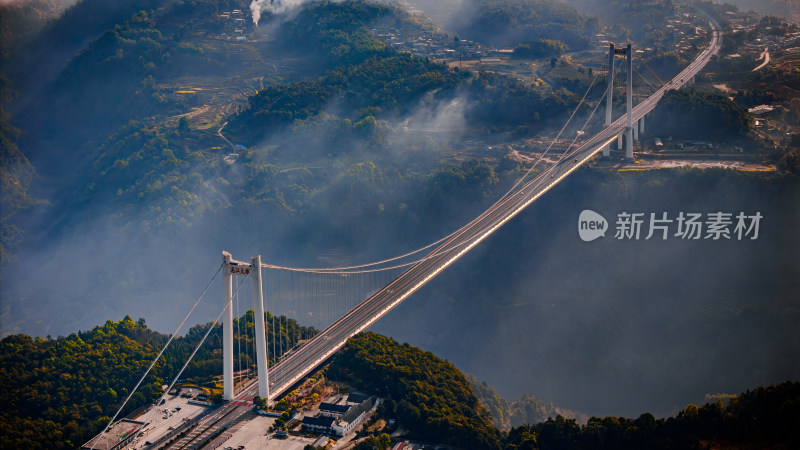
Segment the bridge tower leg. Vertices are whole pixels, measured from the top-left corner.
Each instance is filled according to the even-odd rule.
[[[629,42],[626,49],[628,66],[627,83],[627,119],[626,140],[627,138],[626,147],[626,158],[633,158],[633,135],[632,112],[633,107],[632,100],[632,81],[633,77],[632,75],[633,71],[632,62],[632,46]]]
[[[227,252],[223,252],[223,296],[224,304],[226,308],[223,315],[222,331],[223,333],[223,399],[227,401],[234,399],[234,392],[233,371],[234,367],[233,360],[233,313],[232,309],[233,287],[232,259],[231,254]]]
[[[254,316],[256,339],[256,358],[258,378],[259,393],[259,397],[269,399],[269,385],[266,347],[267,349],[265,324],[263,290],[261,271],[261,255],[252,258],[252,275],[254,299]]]
[[[645,117],[647,116],[642,116],[639,121],[639,130],[640,136],[645,130]]]
[[[614,80],[614,65],[615,45],[613,42],[609,42],[609,53],[608,76],[607,74],[608,84],[606,100],[606,105],[605,126],[610,126],[612,119],[613,88]],[[610,156],[610,148],[611,144],[609,143],[603,150],[603,156]]]

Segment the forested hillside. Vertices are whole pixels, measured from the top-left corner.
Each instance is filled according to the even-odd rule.
[[[535,41],[541,39],[550,39],[564,42],[570,49],[579,50],[587,48],[590,44],[590,39],[599,29],[598,21],[585,15],[566,3],[556,0],[467,0],[461,4],[461,9],[451,25],[452,29],[462,38],[498,46],[513,47],[522,42]]]
[[[800,416],[800,382],[785,382],[774,386],[762,387],[733,396],[726,402],[718,400],[699,406],[689,404],[675,416],[664,419],[655,419],[652,414],[645,413],[634,419],[622,417],[591,417],[585,425],[578,425],[576,421],[558,416],[534,425],[519,427],[511,430],[505,441],[506,449],[638,449],[642,448],[663,449],[708,448],[796,448],[800,443],[800,437],[793,431]]]
[[[408,18],[406,13],[386,7],[353,1],[340,3],[312,3],[304,7],[295,19],[282,25],[282,36],[290,47],[313,52],[330,64],[333,69],[317,80],[291,83],[268,87],[249,99],[248,106],[232,119],[230,130],[252,144],[297,120],[305,120],[323,112],[336,115],[349,122],[340,126],[341,132],[354,137],[372,137],[374,118],[393,118],[406,116],[425,94],[435,94],[429,101],[446,102],[463,95],[467,104],[465,114],[468,124],[486,129],[530,132],[537,126],[546,125],[548,117],[560,117],[568,111],[568,104],[575,101],[574,93],[537,89],[512,77],[486,73],[473,74],[450,70],[442,65],[408,55],[387,47],[369,32],[368,28],[377,25],[405,28],[420,26]]]
[[[164,336],[147,329],[128,318],[120,322],[109,322],[88,332],[80,332],[56,339],[32,338],[25,335],[15,335],[4,338],[0,344],[0,365],[5,375],[0,382],[3,402],[6,406],[0,414],[0,445],[4,448],[46,448],[61,449],[78,447],[107,423],[158,352],[158,347],[165,341]],[[128,412],[147,403],[161,392],[160,378],[151,376],[132,399]],[[161,360],[154,373],[163,373],[164,365]]]
[[[0,55],[6,56],[18,45],[28,40],[50,21],[54,20],[68,7],[74,4],[77,0],[6,0],[0,4]]]
[[[558,408],[550,401],[545,401],[532,394],[526,395],[518,399],[510,401],[499,395],[492,386],[488,385],[485,381],[481,382],[472,375],[466,375],[473,391],[483,406],[487,408],[491,415],[493,424],[501,430],[507,430],[524,425],[542,422],[559,414]]]
[[[347,382],[372,394],[390,398],[385,409],[389,416],[396,414],[398,419],[412,430],[413,434],[422,439],[434,442],[441,442],[467,449],[490,449],[499,448],[499,433],[491,424],[488,413],[475,396],[466,378],[451,364],[438,358],[433,354],[373,333],[366,333],[351,339],[333,360],[329,369],[329,377]]]
[[[575,6],[586,14],[590,14],[613,26],[621,28],[625,34],[637,41],[658,39],[658,35],[662,35],[666,32],[663,27],[665,18],[671,16],[675,8],[673,0],[618,0],[603,2],[592,0],[566,0],[565,2]]]
[[[4,406],[0,416],[0,448],[38,448],[61,449],[77,448],[106,426],[170,336],[151,330],[142,318],[135,322],[128,316],[118,322],[110,321],[93,329],[55,338],[33,338],[22,334],[9,336],[0,341],[0,369],[5,375],[0,382],[0,397]],[[210,324],[193,326],[186,334],[175,339],[123,411],[124,415],[152,402],[163,394],[162,385],[176,375],[206,333]],[[215,386],[212,378],[222,372],[222,329],[218,326],[213,329],[193,360],[181,375],[182,379],[191,379],[201,386]],[[253,353],[246,350],[253,347],[254,333],[253,313],[251,309],[241,318],[234,320],[234,325],[239,331],[235,347],[242,353],[234,357],[246,368],[254,364]],[[277,340],[284,348],[275,348],[279,354],[287,352],[290,340],[296,343],[299,338],[313,335],[313,330],[300,326],[292,319],[282,317],[277,328],[283,337]],[[267,337],[272,343],[276,341],[274,317],[267,314]],[[270,345],[267,358],[274,359]]]
[[[552,413],[552,406],[537,413],[545,415],[534,424],[514,427],[506,435],[494,427],[487,409],[479,401],[466,377],[450,363],[420,349],[373,333],[364,333],[350,340],[334,358],[326,372],[328,377],[385,398],[378,414],[401,421],[412,437],[467,449],[637,448],[695,448],[708,441],[716,445],[795,446],[799,443],[794,427],[800,415],[800,384],[787,382],[774,387],[758,388],[730,398],[727,402],[713,398],[703,406],[688,405],[674,417],[661,420],[646,412],[634,420],[622,417],[591,417],[585,425]],[[169,337],[149,329],[143,319],[135,322],[127,316],[119,322],[107,321],[103,326],[57,338],[34,338],[24,335],[9,336],[0,341],[0,367],[5,375],[0,383],[4,408],[0,415],[0,446],[6,448],[75,449],[103,428]],[[207,330],[208,325],[196,325],[183,338],[178,336],[125,408],[125,414],[162,396],[162,383],[174,376]],[[217,326],[182,376],[201,386],[214,386],[210,379],[221,371],[221,332]],[[246,331],[241,347],[252,346],[252,310],[240,319]],[[300,328],[290,319],[282,318],[284,336],[299,336],[312,331]],[[267,314],[267,338],[272,342],[273,315]],[[542,402],[522,399],[514,404],[529,407]],[[253,363],[245,351],[241,356],[248,366]],[[533,421],[535,416],[528,413],[527,420]]]
[[[12,124],[10,114],[6,111],[7,103],[13,99],[14,92],[9,85],[10,81],[4,76],[0,74],[0,147],[2,151],[0,155],[0,268],[16,261],[16,249],[25,241],[25,231],[18,226],[17,216],[24,213],[33,207],[45,203],[43,200],[35,198],[30,192],[31,186],[37,175],[35,170],[26,156],[18,147],[17,142],[22,131]],[[2,279],[2,270],[0,269],[0,279]]]
[[[187,109],[187,99],[166,95],[171,90],[162,85],[188,73],[198,75],[224,72],[227,66],[239,62],[235,53],[225,51],[207,40],[198,40],[197,35],[221,29],[215,14],[226,7],[246,7],[246,1],[195,0],[188,2],[172,2],[161,0],[129,0],[112,4],[89,0],[77,4],[50,26],[44,29],[28,47],[13,55],[13,63],[6,69],[17,82],[16,88],[25,94],[25,102],[20,102],[15,115],[22,126],[39,131],[37,139],[27,138],[28,150],[44,169],[57,161],[74,166],[84,164],[87,156],[92,156],[98,142],[128,122],[158,116],[179,114]],[[46,48],[50,40],[55,40],[59,35],[57,49]],[[89,139],[94,145],[86,145]]]
[[[658,109],[652,115],[654,127],[650,132],[658,136],[681,136],[686,139],[709,140],[717,142],[740,142],[745,139],[752,127],[753,118],[744,107],[738,105],[722,94],[700,92],[696,90],[671,90],[666,93],[661,101]]]

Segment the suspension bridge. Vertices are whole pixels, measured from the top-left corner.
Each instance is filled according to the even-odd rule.
[[[654,108],[667,90],[679,88],[690,82],[719,50],[721,34],[719,25],[712,21],[709,45],[678,75],[658,87],[636,106],[632,105],[633,62],[631,46],[620,49],[610,43],[607,88],[569,146],[549,167],[534,171],[544,154],[509,191],[477,217],[448,236],[415,251],[375,263],[333,268],[297,268],[264,263],[259,255],[246,262],[237,260],[230,254],[223,251],[223,262],[218,272],[223,276],[222,309],[215,322],[223,322],[223,392],[224,404],[173,432],[146,448],[200,448],[214,435],[252,409],[252,401],[255,396],[265,398],[272,404],[323,364],[353,336],[366,329],[464,255],[598,153],[609,154],[609,148],[616,139],[619,150],[625,140],[626,157],[632,157],[632,143],[644,126],[644,119]],[[627,114],[611,121],[616,55],[627,56]],[[241,320],[233,321],[234,314],[239,317],[240,295],[252,298],[254,329],[243,338],[254,346],[244,350],[245,364],[241,364]],[[584,135],[604,97],[606,101],[606,114],[599,131],[577,144],[578,138]],[[236,392],[236,376],[244,377],[255,364],[257,377],[240,383]],[[209,327],[206,334],[174,380],[178,379],[213,327]],[[172,336],[176,335],[212,284],[208,286]],[[577,114],[573,113],[559,133],[558,139]],[[235,372],[235,355],[239,355],[239,370]],[[265,302],[273,314],[265,315]],[[238,352],[234,352],[234,342],[240,343]],[[591,86],[580,103],[586,102]],[[648,84],[652,85],[642,74],[638,73]]]

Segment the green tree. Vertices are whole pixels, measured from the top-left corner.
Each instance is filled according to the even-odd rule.
[[[432,354],[405,344],[400,345],[392,340],[372,333],[365,333],[349,340],[341,352],[334,358],[329,369],[330,376],[339,378],[365,391],[378,395],[391,397],[398,403],[394,412],[398,420],[422,438],[441,441],[462,448],[490,449],[500,447],[498,430],[492,426],[487,412],[474,395],[466,379],[452,364],[438,359]]]

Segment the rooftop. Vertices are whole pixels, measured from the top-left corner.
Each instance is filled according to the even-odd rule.
[[[83,449],[93,448],[97,450],[109,450],[124,447],[123,442],[133,437],[146,423],[127,419],[122,419],[111,426],[107,431],[96,436],[90,440],[81,447]]]
[[[350,405],[341,405],[324,402],[320,404],[319,409],[321,411],[326,411],[335,413],[339,414],[343,414],[350,409]]]
[[[350,393],[347,398],[347,403],[354,403],[359,404],[368,399],[369,397],[368,395],[356,393]]]
[[[331,417],[325,417],[321,416],[317,417],[311,417],[305,416],[307,417],[303,417],[302,423],[306,425],[320,426],[325,427],[329,427],[333,424],[336,419]]]
[[[364,401],[358,405],[351,408],[343,415],[341,421],[349,423],[357,418],[364,412],[369,411],[374,406],[376,402],[376,396],[371,396]]]

